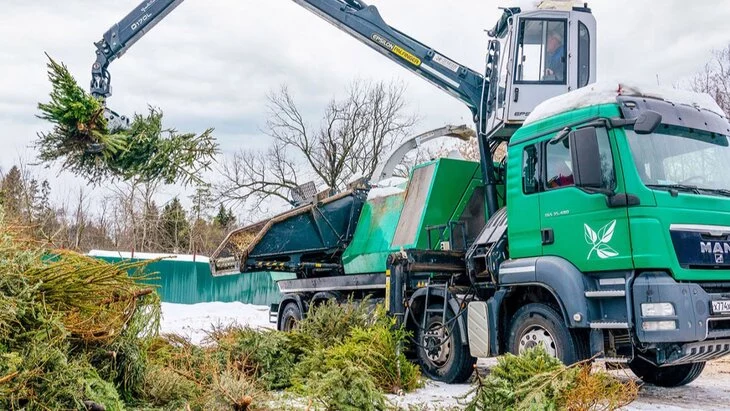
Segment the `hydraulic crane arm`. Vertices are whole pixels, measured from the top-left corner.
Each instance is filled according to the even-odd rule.
[[[366,5],[362,0],[293,0],[298,3],[397,63],[431,82],[466,104],[475,116],[479,113],[479,107],[484,98],[483,93],[485,82],[482,75],[449,59],[431,48],[386,24],[375,7]],[[108,69],[110,63],[124,54],[127,50],[173,10],[185,0],[145,0],[126,16],[106,32],[101,40],[95,43],[97,57],[92,67],[91,94],[97,97],[104,98],[111,96],[111,76]]]
[[[484,99],[483,92],[486,85],[484,76],[446,57],[429,47],[385,23],[375,6],[369,6],[360,0],[293,0],[332,24],[409,70],[424,78],[466,104],[470,109],[475,117],[480,113],[480,108]]]
[[[126,16],[106,32],[101,40],[95,43],[97,57],[92,67],[91,93],[96,97],[105,98],[111,96],[111,76],[107,69],[110,63],[121,56],[136,42],[164,18],[184,0],[145,0]]]
[[[497,210],[495,180],[490,152],[490,143],[486,138],[483,126],[491,114],[490,106],[486,102],[491,100],[489,84],[494,81],[444,56],[436,51],[385,23],[376,7],[367,5],[361,0],[292,0],[301,5],[395,62],[429,81],[466,104],[471,111],[479,133],[479,142],[483,174],[485,178],[487,207],[490,215]],[[111,96],[111,76],[107,69],[109,65],[185,0],[144,0],[141,4],[110,29],[96,45],[97,58],[92,67],[91,93],[96,97],[105,99]],[[128,120],[107,109],[105,114],[113,126],[124,127]]]

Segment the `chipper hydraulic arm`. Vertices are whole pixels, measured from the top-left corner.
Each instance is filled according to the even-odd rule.
[[[390,26],[383,20],[375,6],[370,6],[359,0],[293,0],[385,56],[460,100],[470,109],[477,127],[481,158],[492,159],[491,153],[495,147],[487,140],[486,124],[493,110],[489,102],[495,101],[490,83],[495,83],[491,76],[484,76],[448,58],[431,48]],[[106,99],[111,96],[111,76],[108,69],[110,63],[121,56],[136,42],[180,4],[184,0],[145,0],[104,34],[102,39],[95,44],[97,57],[92,67],[91,93],[98,98]],[[485,184],[485,198],[489,215],[497,211],[496,178],[491,161],[481,161]],[[115,124],[124,125],[128,120],[107,108],[106,113],[108,119]],[[490,53],[499,51],[490,46]]]

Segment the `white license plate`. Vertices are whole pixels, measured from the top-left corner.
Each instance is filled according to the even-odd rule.
[[[730,300],[720,300],[718,301],[712,301],[712,312],[717,314],[722,313],[730,313]]]

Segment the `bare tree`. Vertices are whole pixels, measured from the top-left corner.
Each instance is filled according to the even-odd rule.
[[[221,170],[225,180],[217,189],[221,199],[228,202],[244,202],[252,208],[260,208],[263,203],[272,198],[288,199],[289,190],[297,185],[299,176],[308,175],[334,190],[342,190],[351,179],[361,176],[371,176],[384,155],[407,134],[417,120],[415,116],[408,113],[404,96],[405,86],[401,83],[353,81],[348,88],[346,97],[340,100],[334,99],[329,102],[318,126],[311,126],[305,118],[295,100],[285,85],[277,92],[269,95],[269,117],[266,124],[265,133],[274,139],[274,143],[269,150],[262,152],[242,151],[225,163]]]
[[[73,237],[72,238],[72,248],[78,250],[81,246],[82,237],[87,226],[88,213],[89,209],[89,201],[88,197],[85,193],[83,188],[79,188],[75,210],[73,214],[73,219],[71,223]]]
[[[113,239],[117,248],[142,252],[156,249],[159,245],[159,210],[153,198],[158,194],[161,184],[160,180],[142,183],[137,181],[127,181],[115,184],[111,187],[112,195],[105,201],[111,201],[112,205],[111,213],[113,222],[111,229]]]
[[[730,44],[726,48],[714,51],[712,60],[707,63],[701,71],[697,73],[690,83],[690,87],[693,91],[706,93],[713,97],[725,113],[726,116],[730,117]]]
[[[216,186],[218,195],[224,202],[231,202],[246,206],[252,209],[259,210],[268,199],[275,198],[288,201],[288,191],[298,185],[297,170],[300,166],[287,153],[283,143],[276,140],[272,146],[267,151],[239,151],[229,160],[222,163],[221,170],[223,181]]]

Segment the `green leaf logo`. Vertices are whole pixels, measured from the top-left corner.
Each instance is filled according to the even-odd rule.
[[[612,239],[617,221],[614,220],[602,227],[598,232],[594,231],[591,227],[584,223],[584,237],[586,242],[592,247],[586,259],[590,259],[594,252],[601,259],[605,259],[618,256],[620,254],[608,244]]]

